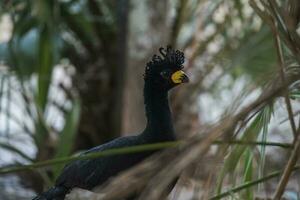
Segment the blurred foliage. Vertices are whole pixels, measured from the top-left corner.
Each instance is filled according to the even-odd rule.
[[[93,0],[87,1],[76,0],[58,1],[1,1],[1,16],[9,16],[13,27],[11,39],[0,44],[0,59],[2,63],[0,67],[0,116],[2,123],[0,147],[20,157],[22,162],[33,162],[65,157],[75,152],[98,144],[121,134],[122,98],[122,92],[125,88],[126,59],[122,59],[122,55],[131,58],[135,57],[127,53],[126,44],[120,44],[120,39],[124,34],[133,34],[139,31],[130,30],[126,33],[122,32],[122,26],[130,27],[119,14],[126,1]],[[263,16],[251,8],[248,0],[227,1],[223,0],[206,1],[194,0],[167,1],[170,7],[160,7],[153,13],[149,11],[144,15],[155,15],[159,12],[168,14],[168,19],[160,19],[172,24],[167,26],[170,30],[160,30],[168,33],[168,40],[173,46],[185,50],[187,58],[187,69],[194,81],[184,89],[174,95],[175,122],[178,126],[178,132],[183,134],[200,133],[201,115],[196,108],[200,96],[208,93],[220,97],[223,90],[232,89],[233,83],[243,77],[247,77],[251,86],[258,91],[263,91],[269,83],[270,78],[277,75],[278,69],[277,50],[274,46],[274,39],[272,29]],[[259,148],[246,145],[232,144],[221,148],[225,161],[217,180],[217,193],[221,194],[225,187],[248,183],[263,177],[265,169],[266,155],[265,145]],[[276,27],[282,39],[284,58],[287,62],[286,71],[299,70],[299,50],[292,45],[299,45],[299,34],[295,31],[299,26],[299,12],[291,6],[295,1],[292,0],[279,4],[279,11],[272,19],[278,22]],[[238,132],[232,135],[232,139],[267,142],[271,120],[278,110],[276,106],[279,98],[262,107],[258,112],[253,114]],[[35,191],[39,191],[56,177],[63,165],[39,172],[43,181],[34,178],[31,182],[38,182],[39,187],[31,186]],[[15,143],[6,143],[20,136],[27,136],[36,150],[36,154],[29,154]],[[258,189],[248,188],[241,195],[243,199],[253,199]],[[290,88],[290,99],[299,100],[299,88],[296,83]],[[157,40],[154,36],[147,41],[130,41],[136,46],[146,45]],[[137,3],[132,1],[131,8],[126,10],[126,17],[133,12]],[[56,70],[64,71],[63,77],[56,81]],[[221,79],[229,75],[232,83],[223,84]],[[272,5],[261,1],[260,8]],[[249,87],[245,86],[245,96],[250,95]],[[288,13],[283,20],[282,14],[286,9],[290,9]],[[149,29],[154,28],[155,23],[149,23]],[[63,79],[70,79],[69,85],[64,83]],[[149,6],[149,1],[142,1],[145,6]],[[160,41],[163,47],[168,41]],[[17,133],[12,123],[17,124]],[[234,180],[230,176],[239,178]]]
[[[59,68],[67,79],[75,79],[75,75],[67,72],[76,70],[76,76],[81,76],[80,72],[89,70],[81,64],[96,65],[91,63],[99,62],[96,55],[99,50],[99,37],[109,43],[115,39],[115,13],[110,10],[114,2],[60,1],[3,1],[1,5],[1,16],[9,16],[13,26],[12,35],[9,41],[0,44],[0,57],[3,64],[7,67],[1,74],[1,85],[2,105],[11,102],[20,109],[25,109],[19,115],[26,115],[26,120],[19,119],[23,124],[23,134],[30,136],[37,149],[36,155],[27,156],[19,150],[12,151],[25,158],[32,157],[31,160],[43,160],[68,155],[79,147],[74,146],[80,116],[80,105],[79,97],[81,90],[76,88],[76,84],[67,85],[63,84],[63,76],[59,83],[53,75],[55,69]],[[6,119],[7,127],[11,127],[11,121],[17,121],[12,115],[16,108],[9,106],[2,109],[3,119]],[[4,130],[6,135],[17,135],[9,129]],[[14,146],[2,145],[7,150],[11,151]],[[60,166],[54,170],[55,174],[59,173]],[[88,106],[83,96],[84,108]],[[62,62],[64,58],[68,58],[67,62]],[[13,86],[9,80],[14,79]],[[105,17],[100,16],[103,10]],[[107,48],[103,43],[101,48]],[[11,89],[14,89],[12,99]],[[34,190],[41,190],[42,186]],[[106,101],[110,101],[109,95]],[[50,174],[50,178],[56,177]],[[58,120],[54,115],[58,115]],[[96,18],[95,14],[100,15]],[[114,67],[111,64],[110,69]]]

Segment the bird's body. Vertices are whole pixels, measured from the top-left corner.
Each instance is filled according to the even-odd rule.
[[[90,190],[104,182],[110,177],[119,173],[119,172],[132,166],[139,162],[150,153],[136,153],[134,154],[127,154],[96,158],[97,159],[81,160],[76,161],[65,167],[61,176],[59,176],[56,182],[56,185],[62,185],[68,188],[72,188],[77,187]],[[139,137],[135,136],[127,137],[118,138],[110,142],[89,150],[84,154],[93,152],[97,152],[109,149],[125,147],[143,144],[145,143]]]
[[[169,75],[171,81],[171,75],[178,71],[182,66],[183,53],[176,51],[176,52],[169,47],[165,53],[160,50],[165,59],[157,60],[153,57],[152,61],[147,64],[145,77],[144,94],[145,105],[146,109],[147,125],[145,129],[142,133],[135,136],[121,137],[96,147],[90,149],[82,154],[86,154],[94,152],[98,152],[110,149],[155,143],[175,140],[175,137],[169,105],[168,98],[168,90],[179,83],[173,84],[172,82],[164,83],[164,78],[160,79],[155,76],[161,75],[161,70],[167,67],[162,65],[169,65],[175,63],[174,66],[169,66],[169,68],[173,70]],[[36,200],[62,200],[68,192],[74,188],[79,188],[91,190],[97,186],[102,184],[109,178],[118,174],[118,173],[131,167],[142,161],[154,152],[145,151],[145,152],[117,155],[85,160],[78,160],[70,163],[65,166],[61,174],[56,181],[55,186],[33,199]],[[175,56],[169,59],[176,59],[172,61],[167,59],[168,54]],[[172,77],[173,83],[176,77]],[[186,78],[183,74],[181,78]]]

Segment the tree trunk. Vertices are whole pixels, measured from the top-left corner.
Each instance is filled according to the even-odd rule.
[[[167,22],[168,18],[168,8],[169,4],[168,1],[153,1],[149,0],[145,1],[136,0],[132,0],[130,15],[130,27],[128,41],[129,39],[129,54],[128,69],[126,75],[124,104],[123,109],[123,116],[122,129],[124,134],[135,134],[141,132],[145,126],[145,116],[143,94],[143,83],[144,85],[143,75],[146,63],[150,60],[153,54],[158,53],[158,48],[165,45],[166,47],[170,30]]]

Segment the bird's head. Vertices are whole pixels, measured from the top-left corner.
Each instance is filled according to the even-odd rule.
[[[151,61],[147,63],[144,76],[145,82],[149,82],[153,87],[160,88],[164,90],[168,90],[176,86],[189,81],[188,76],[182,71],[183,67],[184,59],[184,55],[182,51],[172,49],[169,45],[166,49],[162,47],[159,50],[161,56],[155,55],[153,56]]]

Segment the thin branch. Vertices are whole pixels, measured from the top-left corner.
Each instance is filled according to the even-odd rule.
[[[246,183],[228,190],[227,191],[215,196],[212,197],[208,200],[215,200],[223,198],[232,194],[248,188],[259,184],[260,183],[267,181],[270,179],[274,178],[278,176],[282,173],[282,170],[278,170],[280,171],[276,171],[266,176],[256,180],[250,182],[246,182]],[[300,165],[293,167],[292,170],[293,171],[298,170],[300,169]]]
[[[55,159],[54,159],[38,162],[31,164],[13,167],[8,168],[4,167],[5,168],[0,168],[0,175],[17,172],[19,171],[30,170],[37,168],[40,168],[48,166],[60,164],[65,163],[72,161],[78,160],[95,159],[95,158],[108,156],[124,154],[136,153],[146,151],[151,151],[160,149],[173,147],[179,144],[177,143],[179,142],[165,142],[163,143],[159,143],[143,145],[139,145],[130,147],[119,148],[106,150],[101,152],[91,153],[83,155],[78,155],[66,157],[62,157]]]
[[[270,14],[273,14],[274,18],[278,20],[281,20],[279,24],[278,24],[282,30],[286,30],[285,26],[281,23],[282,21],[282,17],[279,18],[279,11],[278,13],[275,9],[277,8],[271,9],[270,9],[268,4],[264,1],[260,0],[261,4],[264,6],[265,10],[260,9],[256,2],[254,0],[250,0],[249,4],[255,11],[262,20],[270,26],[272,26],[272,15]],[[288,48],[290,49],[293,54],[295,59],[299,62],[300,62],[300,58],[299,56],[300,54],[298,50],[295,46],[295,43],[293,42],[289,32],[284,31],[280,32],[282,39],[285,43]],[[295,34],[296,30],[289,30],[290,32],[292,31],[295,36]]]
[[[276,200],[280,200],[282,195],[283,195],[285,189],[290,177],[294,167],[296,164],[300,150],[300,137],[297,137],[294,148],[286,165],[284,171],[278,184],[276,189],[275,194],[273,199]],[[299,135],[300,128],[299,130],[298,128],[298,132],[297,134]]]
[[[275,38],[275,43],[278,60],[280,72],[280,77],[283,85],[285,85],[285,78],[286,80],[284,73],[285,69],[285,64],[282,50],[280,38],[279,34],[276,28],[276,24],[274,20],[271,26],[271,27],[271,28]],[[288,87],[286,87],[284,92],[284,96],[287,110],[290,123],[294,137],[295,138],[297,137],[296,132],[297,132],[295,122],[293,116],[292,106],[289,98]],[[272,3],[269,4],[273,5],[272,4]],[[270,0],[268,1],[270,2]]]
[[[292,144],[286,143],[270,142],[266,142],[250,141],[235,140],[223,141],[218,140],[212,143],[215,144],[230,144],[241,145],[258,146],[271,146],[285,148],[292,148],[293,146]]]
[[[270,25],[271,23],[271,18],[269,14],[263,10],[259,8],[259,7],[255,1],[256,0],[250,0],[249,3],[252,8],[258,15],[263,21]]]
[[[272,13],[274,18],[277,22],[278,28],[279,28],[283,31],[280,32],[283,40],[284,40],[285,43],[289,48],[294,55],[294,57],[300,64],[300,57],[299,59],[300,53],[299,55],[299,50],[297,47],[296,43],[291,36],[290,32],[294,32],[293,36],[294,35],[297,35],[296,30],[290,30],[286,27],[284,19],[281,15],[281,12],[279,11],[279,7],[277,3],[273,0],[268,0],[269,2],[269,6],[264,3],[265,8],[269,10],[270,13]],[[264,1],[261,0],[262,4]],[[272,22],[271,25],[272,27]]]
[[[136,153],[146,151],[158,150],[175,147],[184,143],[183,141],[176,141],[174,142],[167,142],[150,144],[133,146],[131,147],[119,148],[111,149],[100,152],[87,154],[85,155],[64,157],[38,162],[31,164],[7,168],[7,167],[0,168],[0,175],[3,174],[13,173],[15,172],[34,169],[41,168],[48,166],[51,166],[76,160],[94,159],[95,158],[116,155],[132,153]],[[218,145],[229,144],[242,145],[246,145],[255,146],[260,145],[277,147],[286,148],[292,148],[292,145],[287,143],[268,142],[248,141],[236,140],[228,141],[224,141],[218,140],[212,143]],[[19,154],[21,153],[16,151],[16,150],[13,151]],[[26,158],[26,154],[23,155],[23,157]],[[5,145],[0,143],[0,147],[1,146]]]
[[[284,66],[284,59],[281,44],[279,33],[277,29],[279,29],[278,24],[282,25],[283,30],[283,34],[284,33],[288,35],[289,34],[285,27],[283,23],[282,18],[278,10],[279,10],[278,6],[276,2],[272,0],[268,0],[270,6],[268,6],[270,11],[274,14],[272,22],[270,25],[275,38],[275,43],[277,54],[280,70],[280,74],[281,80],[283,85],[285,85],[284,95],[288,113],[289,119],[294,136],[294,143],[295,145],[291,155],[286,165],[282,176],[277,186],[273,200],[277,200],[281,199],[294,167],[296,164],[298,157],[298,153],[300,150],[300,141],[298,136],[299,134],[299,129],[297,132],[297,130],[294,119],[293,114],[291,103],[289,98],[288,89],[288,88],[285,83]],[[287,41],[291,41],[289,36]],[[290,45],[293,47],[290,49],[294,49],[293,45]]]

